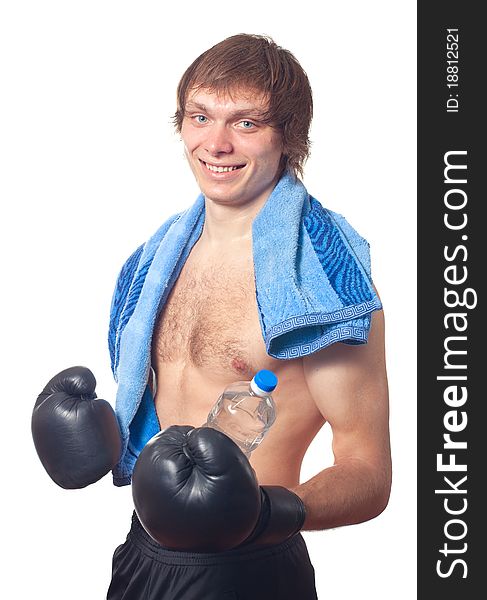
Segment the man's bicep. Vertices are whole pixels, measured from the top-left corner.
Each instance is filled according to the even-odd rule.
[[[333,450],[336,463],[353,458],[364,460],[377,467],[388,467],[390,461],[388,392],[384,346],[384,319],[382,311],[373,313],[368,343],[360,346],[354,346],[338,343],[303,359],[304,373],[308,387],[317,407],[331,426],[333,435]]]

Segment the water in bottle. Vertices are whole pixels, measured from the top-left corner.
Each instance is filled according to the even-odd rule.
[[[230,437],[242,450],[248,456],[261,442],[276,418],[276,407],[271,394],[277,385],[277,376],[269,370],[259,370],[251,381],[238,381],[227,386],[209,413],[206,425],[221,431]]]

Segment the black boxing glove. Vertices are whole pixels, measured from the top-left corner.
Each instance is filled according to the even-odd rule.
[[[259,487],[254,471],[245,455],[231,439],[220,431],[206,427],[172,426],[154,436],[143,449],[135,465],[132,481],[132,490],[135,509],[142,525],[153,539],[163,546],[177,550],[200,552],[219,552],[250,543],[258,545],[279,543],[299,531],[304,523],[304,505],[296,495],[285,488],[274,486]]]
[[[33,439],[37,453],[46,471],[56,484],[66,489],[82,488],[99,480],[113,468],[121,456],[122,444],[118,422],[112,407],[107,401],[97,398],[95,393],[96,381],[92,372],[85,367],[75,366],[62,371],[49,381],[35,403],[31,421]]]
[[[300,497],[293,492],[282,486],[260,486],[261,500],[261,507],[259,519],[252,533],[244,542],[244,544],[252,544],[258,546],[264,545],[277,544],[289,538],[301,530],[304,524],[306,513],[304,504]]]

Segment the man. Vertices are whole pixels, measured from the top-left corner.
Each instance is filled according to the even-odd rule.
[[[378,515],[387,505],[392,478],[388,426],[388,395],[384,351],[384,322],[380,302],[370,279],[368,245],[341,216],[326,210],[308,194],[299,179],[310,147],[308,135],[312,113],[311,90],[306,75],[293,55],[263,36],[239,35],[226,39],[198,57],[180,80],[175,124],[183,142],[187,159],[202,193],[193,207],[169,220],[128,259],[120,274],[112,302],[109,340],[113,371],[118,382],[117,414],[122,436],[122,456],[114,470],[115,485],[129,485],[139,455],[156,432],[174,431],[183,437],[206,422],[207,414],[224,388],[235,380],[250,380],[259,369],[272,370],[280,381],[274,393],[278,417],[264,441],[251,455],[250,462],[268,508],[264,521],[284,514],[272,543],[262,539],[260,525],[224,552],[194,552],[176,537],[176,546],[164,547],[147,534],[135,514],[128,540],[115,551],[108,599],[290,598],[315,599],[314,573],[299,529],[319,530],[362,522]],[[300,466],[309,444],[327,421],[332,428],[334,464],[300,484]],[[186,506],[176,514],[176,533],[191,537],[192,511]],[[146,478],[151,482],[169,477],[167,466],[156,476],[151,470]],[[249,472],[244,465],[231,484],[233,490]],[[139,501],[150,503],[151,490],[137,490]],[[218,457],[233,450],[224,445],[214,454]],[[188,437],[181,446],[188,459]],[[205,509],[203,520],[211,518],[212,508]],[[272,490],[278,490],[278,500],[272,500]]]
[[[189,243],[191,247],[157,315],[151,341],[151,365],[158,389],[152,389],[159,428],[175,425],[200,426],[224,387],[237,379],[250,379],[259,368],[274,370],[280,382],[274,395],[278,417],[262,445],[253,452],[250,461],[261,485],[283,485],[301,498],[306,509],[305,530],[318,530],[361,522],[379,515],[388,502],[391,474],[388,426],[388,398],[384,351],[384,322],[381,310],[372,314],[367,344],[358,345],[353,336],[342,343],[322,343],[323,349],[286,360],[270,356],[263,337],[254,266],[256,258],[254,222],[283,176],[300,174],[309,149],[308,133],[312,111],[311,91],[306,76],[293,56],[266,38],[239,34],[221,42],[199,57],[184,74],[179,85],[175,123],[183,141],[186,157],[204,198],[204,222],[198,238]],[[299,484],[301,462],[309,445],[326,421],[331,425],[335,463],[306,482]],[[115,559],[112,588],[116,588],[117,564]]]

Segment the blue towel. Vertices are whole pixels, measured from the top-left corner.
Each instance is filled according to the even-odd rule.
[[[257,304],[262,334],[268,355],[284,360],[298,358],[315,352],[337,341],[353,344],[366,343],[370,326],[371,312],[382,307],[373,287],[370,272],[369,244],[340,215],[322,207],[318,201],[309,195],[304,185],[289,174],[284,174],[252,223],[252,238]],[[111,304],[109,341],[112,369],[118,385],[116,409],[123,440],[123,457],[113,471],[114,485],[128,485],[136,459],[144,445],[160,428],[148,382],[151,366],[151,339],[156,320],[194,245],[202,232],[205,216],[205,198],[201,194],[189,209],[172,217],[159,228],[153,236],[130,256],[120,272]]]

